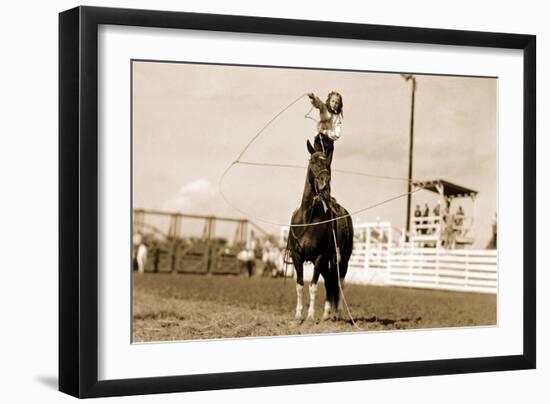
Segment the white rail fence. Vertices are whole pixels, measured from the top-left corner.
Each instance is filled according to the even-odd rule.
[[[484,250],[462,249],[453,250],[441,248],[421,248],[409,246],[397,247],[384,243],[375,244],[355,243],[346,278],[347,283],[382,285],[484,293],[496,293],[498,280],[497,259],[497,250]],[[312,271],[312,266],[306,266],[305,271],[306,280]]]
[[[437,248],[404,248],[392,248],[391,260],[388,266],[386,283],[390,285],[473,292],[490,293],[496,293],[498,277],[496,250],[452,250]]]

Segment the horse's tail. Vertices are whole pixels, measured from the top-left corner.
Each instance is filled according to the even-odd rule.
[[[292,248],[290,244],[290,241],[292,237],[294,242],[295,247],[300,248],[300,245],[298,240],[295,234],[292,226],[292,222],[295,216],[298,211],[298,209],[293,212],[287,238],[285,250],[284,259],[283,260],[284,264],[290,264],[294,262],[292,261],[291,260],[291,256]]]
[[[342,239],[344,240],[343,242],[347,248],[347,257],[348,261],[351,256],[353,248],[354,236],[354,231],[353,224],[351,216],[346,217],[346,226]]]
[[[352,219],[347,210],[339,205],[339,209],[338,215],[340,218],[335,221],[337,244],[340,251],[341,259],[347,262],[351,255],[353,247],[353,242],[354,232]]]
[[[292,263],[292,261],[290,261],[290,249],[289,242],[290,244],[289,238],[290,240],[290,233],[289,236],[287,238],[285,249],[284,248],[283,263],[286,265]]]
[[[290,244],[291,230],[292,228],[290,226],[289,231],[287,238],[286,245],[283,257],[283,286],[286,282],[286,277],[288,265],[292,263],[290,259]]]

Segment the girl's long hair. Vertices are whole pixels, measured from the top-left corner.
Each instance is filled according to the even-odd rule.
[[[329,106],[329,102],[331,97],[334,95],[338,97],[340,101],[338,110],[336,112],[339,116],[340,114],[342,118],[344,117],[343,110],[343,99],[341,94],[335,91],[331,91],[328,95],[325,103],[327,107]]]

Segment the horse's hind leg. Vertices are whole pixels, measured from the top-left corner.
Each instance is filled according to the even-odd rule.
[[[342,261],[339,265],[339,277],[336,278],[336,288],[333,301],[333,305],[336,319],[340,318],[341,305],[340,304],[341,299],[340,298],[340,291],[343,295],[343,292],[345,285],[344,279],[347,272],[347,266],[348,266],[347,262]],[[338,276],[338,272],[337,274],[335,270],[336,276]]]
[[[294,265],[296,270],[296,288],[297,300],[295,316],[296,320],[302,320],[303,300],[302,293],[304,284],[303,279],[303,263],[298,260],[294,260],[293,256]]]
[[[331,312],[333,295],[334,291],[333,290],[333,286],[327,276],[325,279],[325,281],[326,297],[324,305],[323,316],[323,320],[328,320],[330,317]]]
[[[323,316],[323,320],[328,320],[331,316],[331,312],[335,311],[334,304],[335,298],[335,294],[337,291],[338,285],[337,283],[336,272],[334,268],[331,269],[333,270],[329,269],[327,276],[325,278],[326,300],[325,300]]]

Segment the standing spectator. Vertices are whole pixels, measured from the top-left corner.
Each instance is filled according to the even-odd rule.
[[[145,267],[147,260],[147,247],[144,241],[143,235],[139,233],[135,233],[133,237],[133,269],[137,269],[139,274],[145,273]]]
[[[440,202],[438,199],[436,206],[434,208],[433,212],[433,216],[439,218],[440,214],[440,208],[441,210]]]
[[[430,208],[428,204],[429,203],[425,203],[423,215],[423,217],[428,217],[430,214]],[[427,228],[424,227],[421,232],[423,234],[427,234],[429,233]],[[421,223],[425,226],[429,223],[427,222],[429,221],[425,220]]]
[[[494,246],[496,250],[497,247],[497,213],[495,213],[494,216],[492,228],[493,234]]]
[[[457,212],[455,216],[456,219],[459,220],[457,219],[463,220],[465,214],[463,209],[461,205],[460,204]],[[463,222],[459,223],[462,224],[462,223]]]
[[[497,247],[497,213],[495,213],[493,218],[492,229],[492,236],[486,248],[489,249],[496,249]]]
[[[414,218],[415,218],[413,221],[414,227],[413,225],[414,233],[417,234],[422,233],[422,230],[417,230],[417,226],[421,224],[423,222],[417,219],[422,216],[422,212],[418,203],[415,208],[414,214]]]
[[[463,225],[465,214],[463,209],[461,205],[460,205],[457,212],[454,216],[454,222],[455,226],[459,228],[461,230],[462,225]]]
[[[430,209],[428,203],[425,203],[423,216],[426,217],[430,216],[429,215]]]
[[[447,248],[455,248],[455,241],[454,224],[453,217],[450,212],[450,204],[447,200],[447,204],[443,212],[441,224],[445,227],[442,228],[442,235],[443,245]]]
[[[241,250],[237,255],[237,258],[241,265],[241,270],[246,270],[247,272],[249,277],[252,277],[254,270],[255,264],[255,260],[254,251],[250,249],[243,249],[245,250]]]
[[[433,221],[434,225],[432,229],[433,232],[438,232],[438,228],[440,233],[441,232],[441,228],[440,227],[441,223],[440,222],[440,211],[441,207],[440,205],[440,201],[438,200],[436,205],[433,210],[433,214],[434,218]]]

